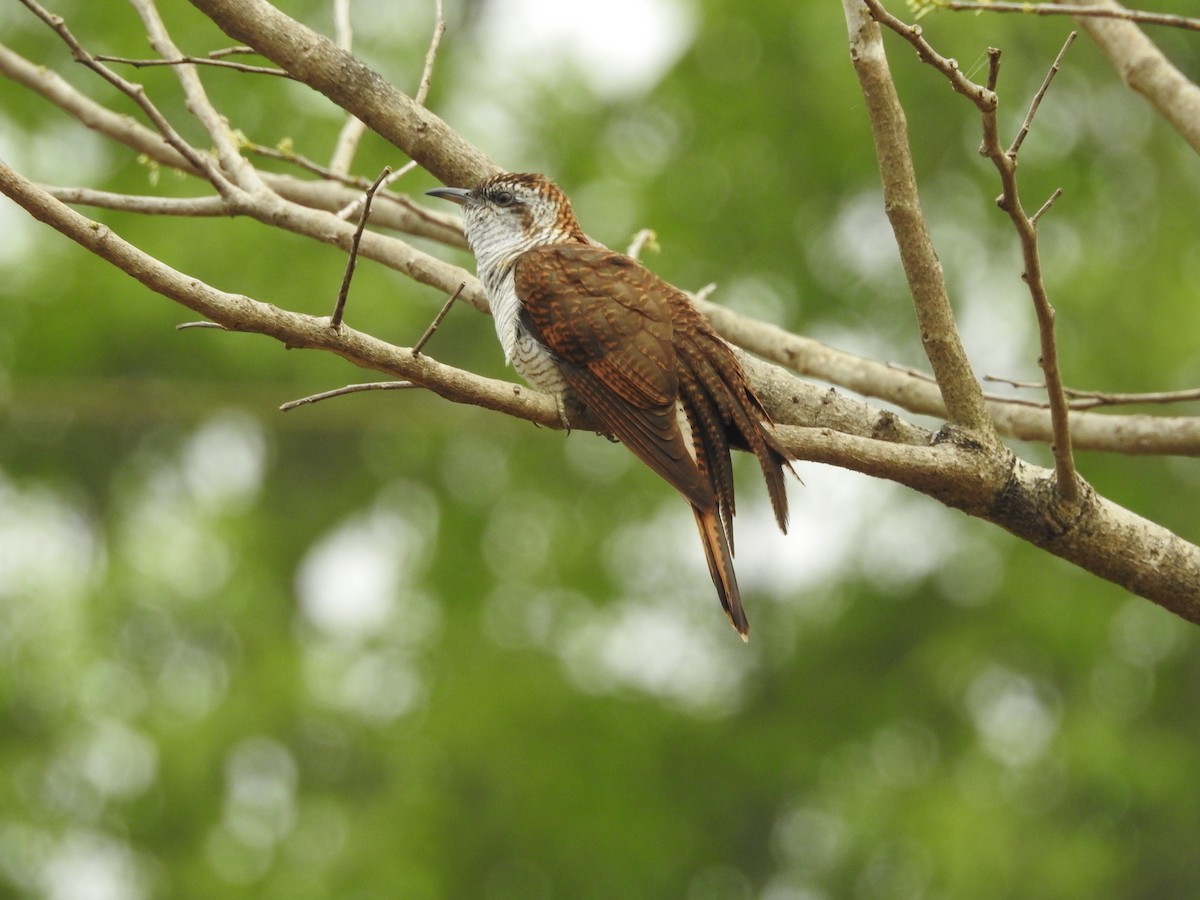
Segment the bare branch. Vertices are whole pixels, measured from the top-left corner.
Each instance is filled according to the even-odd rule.
[[[429,239],[449,246],[466,249],[467,244],[462,231],[461,219],[455,215],[432,210],[413,201],[410,197],[380,190],[376,196],[373,223],[378,227]],[[370,184],[365,182],[361,189],[355,190],[337,183],[303,180],[271,173],[262,173],[264,180],[275,193],[285,199],[301,205],[334,213],[343,218],[343,212],[349,207],[353,216],[361,202],[362,192]]]
[[[328,167],[334,172],[344,175],[349,174],[360,140],[367,130],[364,122],[350,114],[339,133]],[[335,42],[340,49],[349,53],[353,48],[353,31],[350,14],[350,0],[335,0],[334,4]]]
[[[1037,235],[1037,219],[1057,198],[1059,191],[1032,217],[1027,216],[1020,202],[1017,180],[1017,151],[1028,133],[1038,107],[1076,36],[1073,31],[1068,37],[1033,100],[1018,134],[1006,152],[999,143],[996,108],[983,113],[984,140],[981,150],[995,165],[1001,180],[1002,194],[997,203],[1009,216],[1018,234],[1025,266],[1022,276],[1028,287],[1037,318],[1041,351],[1038,361],[1044,373],[1055,439],[1051,447],[1055,460],[1057,490],[1064,502],[1075,505],[1080,499],[1080,487],[1073,457],[1067,402],[1062,383],[1054,327],[1055,312],[1049,300],[1043,279]]]
[[[1090,571],[1159,604],[1191,622],[1200,623],[1200,549],[1160,526],[1097,495],[1085,484],[1078,508],[1067,517],[1057,517],[1044,501],[1053,491],[1053,472],[1017,462],[1008,470],[996,470],[965,448],[946,444],[918,448],[843,434],[827,429],[783,427],[776,430],[789,449],[795,448],[799,459],[823,462],[891,480],[937,497],[943,502],[992,523],[1065,560],[1080,564]]]
[[[825,428],[784,428],[778,430],[785,447],[801,459],[819,459],[905,484],[952,506],[1000,525],[1030,542],[1159,603],[1188,620],[1200,622],[1200,548],[1086,490],[1078,507],[1066,516],[1047,503],[1049,472],[1017,462],[1004,448],[971,440],[958,444],[950,436],[934,444],[892,441],[886,426],[858,436]],[[553,428],[562,426],[555,402],[547,395],[510,383],[481,378],[347,328],[331,329],[325,319],[290,312],[243,296],[224,293],[169,267],[57,201],[0,161],[0,190],[38,218],[155,291],[232,330],[269,335],[292,347],[328,350],[356,363],[423,386],[448,399],[506,412]],[[786,411],[773,376],[763,377],[761,364],[749,368],[756,387],[772,399],[772,410]],[[821,393],[793,378],[781,388],[796,406],[802,394]],[[881,424],[896,417],[875,410]],[[1123,552],[1112,552],[1117,540]]]
[[[1068,36],[1032,100],[1022,125],[1007,151],[1009,157],[1015,158],[1019,152],[1021,146],[1029,132],[1034,118],[1047,91],[1054,78],[1060,70],[1062,61],[1067,51],[1074,42],[1077,36],[1076,32],[1072,31]]]
[[[996,203],[1009,215],[1019,236],[1025,266],[1022,277],[1029,289],[1039,327],[1041,351],[1038,361],[1045,375],[1054,433],[1052,448],[1055,458],[1059,494],[1066,504],[1076,504],[1080,499],[1080,489],[1073,459],[1067,404],[1062,389],[1053,324],[1054,312],[1046,293],[1038,248],[1036,218],[1027,216],[1020,202],[1016,174],[1017,165],[1016,154],[1028,131],[1040,102],[1074,39],[1074,33],[1069,36],[1030,106],[1021,129],[1007,151],[1000,144],[997,111],[998,101],[993,89],[998,79],[1000,51],[989,47],[988,87],[966,85],[956,63],[938,54],[922,36],[919,28],[907,25],[889,14],[874,0],[864,0],[878,20],[912,44],[922,59],[947,77],[956,90],[973,101],[981,113],[983,138],[979,152],[992,161],[1000,176],[1002,192]],[[1055,197],[1038,211],[1037,216],[1046,210]]]
[[[381,76],[319,34],[296,21],[263,0],[190,0],[193,5],[210,18],[231,38],[254,47],[256,51],[359,118],[445,184],[472,185],[502,169],[433,114],[384,80]]]
[[[353,30],[350,13],[351,7],[351,0],[333,0],[335,42],[337,46],[344,51],[350,52],[353,48]]]
[[[362,237],[371,209],[372,200],[376,192],[390,173],[391,169],[386,166],[365,194],[360,217],[353,236],[343,278],[333,313],[330,319],[330,326],[335,329],[341,328],[344,310],[352,277],[355,269]]]
[[[1067,15],[1081,17],[1116,19],[1141,25],[1153,25],[1200,31],[1200,19],[1189,18],[1177,15],[1143,11],[1100,5],[1083,5],[1068,9],[1057,3],[1005,2],[998,0],[925,0],[919,3],[913,3],[916,13],[920,16],[935,8],[957,11],[1005,13],[1019,13],[1038,16],[1055,15]]]
[[[371,184],[361,177],[350,176],[332,165],[326,167],[293,150],[289,139],[274,148],[250,140],[243,135],[240,144],[249,152],[262,157],[289,163],[301,169],[324,179],[363,189]]]
[[[252,47],[244,46],[230,46],[232,47],[223,48],[211,51],[206,55],[210,59],[220,59],[228,56],[237,55],[256,55]]]
[[[1061,187],[1056,189],[1046,201],[1042,205],[1030,218],[1031,223],[1036,226],[1041,217],[1044,215],[1063,194],[1063,190]]]
[[[483,378],[389,344],[345,326],[337,330],[330,328],[328,319],[291,312],[244,296],[223,292],[170,267],[119,237],[103,224],[84,217],[48,195],[0,160],[0,191],[34,216],[154,291],[190,309],[227,330],[268,335],[293,348],[320,349],[332,352],[360,366],[418,383],[446,399],[506,412],[553,429],[563,427],[556,405],[549,396],[509,382]]]
[[[412,348],[413,354],[419,354],[439,327],[449,312],[452,305],[466,287],[465,281],[449,297],[420,338]]]
[[[44,97],[87,127],[105,135],[143,155],[148,162],[195,175],[202,174],[157,133],[126,116],[116,114],[81,93],[50,69],[35,64],[0,44],[0,73]],[[342,178],[297,155],[248,144],[249,149],[302,166],[309,164],[328,180],[324,183],[300,180],[289,176],[266,172],[259,173],[264,182],[282,198],[308,207],[334,212],[359,201],[369,182],[361,178]],[[456,215],[430,210],[405,196],[382,192],[377,197],[388,202],[376,206],[374,220],[378,226],[427,238],[461,248],[467,247],[459,219]],[[94,194],[95,205],[105,207],[110,204]],[[67,202],[91,203],[82,199]]]
[[[195,172],[201,172],[222,194],[230,188],[228,181],[208,156],[194,148],[184,140],[146,95],[142,86],[128,81],[94,58],[75,37],[60,16],[51,14],[34,0],[20,0],[24,5],[55,31],[71,51],[73,58],[97,74],[133,100],[144,112],[165,140],[188,164]]]
[[[399,169],[393,172],[388,169],[381,183],[377,182],[368,188],[372,196],[376,196],[382,187],[389,186],[415,169],[416,165],[415,161],[410,161]],[[360,212],[366,200],[366,192],[336,212],[338,217],[347,220]]]
[[[419,86],[414,98],[417,104],[425,106],[431,86],[434,66],[442,37],[445,31],[445,24],[442,0],[435,0],[435,24],[430,44],[425,57],[422,75]]]
[[[987,88],[975,83],[962,73],[956,60],[942,56],[923,38],[921,26],[907,24],[890,13],[876,0],[862,0],[874,21],[885,26],[905,39],[913,46],[921,60],[941,72],[950,82],[954,90],[971,100],[981,110],[995,107],[997,100],[993,92],[998,66],[998,59],[991,60],[991,71]]]
[[[353,115],[349,115],[342,127],[335,143],[335,147],[330,159],[329,172],[344,176],[349,173],[359,144],[368,127],[359,119]]]
[[[1168,404],[1200,400],[1200,389],[1192,389],[1176,391],[1131,393],[1106,392],[1076,389],[1064,387],[1065,393],[1070,399],[1071,409],[1085,409],[1105,406],[1143,404]],[[1016,388],[1028,388],[1043,389],[1045,384],[1020,381],[997,376],[985,375],[983,380],[1010,385]],[[1025,401],[1041,406],[1036,401]]]
[[[806,376],[843,386],[862,395],[885,400],[913,413],[944,417],[947,411],[933,382],[921,383],[920,376],[841,351],[710,304],[703,307],[729,340]],[[0,45],[0,72],[45,97],[82,123],[168,166],[191,172],[189,164],[156,133],[93,102],[45,67],[37,66]],[[1070,419],[1075,445],[1082,449],[1141,454],[1200,455],[1200,420],[1187,417],[1113,416],[1073,413]],[[379,191],[371,219],[377,226],[424,236],[459,247],[465,247],[458,216],[432,211],[404,197]],[[284,175],[261,173],[268,185],[283,198],[316,210],[336,211],[361,200],[361,189],[368,187],[364,179],[349,179],[358,189],[332,182],[303,181]],[[154,197],[134,198],[75,188],[53,188],[60,200],[109,208],[163,214],[217,214],[218,201],[201,198],[169,201]],[[988,408],[1001,433],[1024,440],[1050,442],[1053,438],[1047,415],[1024,400],[988,398]],[[450,292],[467,273],[446,266],[445,291]],[[482,306],[482,293],[469,275],[466,294]],[[391,266],[390,252],[379,251],[370,256]],[[325,229],[315,218],[306,227]],[[229,214],[223,205],[219,214]]]
[[[174,65],[173,70],[183,89],[189,111],[197,118],[212,140],[217,152],[223,173],[221,183],[213,182],[220,193],[226,194],[225,175],[232,179],[242,190],[259,191],[263,185],[252,165],[241,155],[236,138],[227,121],[214,107],[204,89],[194,65]],[[179,62],[184,56],[173,42],[152,0],[129,0],[146,27],[151,46],[165,59]]]
[[[307,396],[280,405],[279,410],[285,412],[306,405],[310,405],[327,399],[365,391],[409,389],[420,387],[409,381],[388,381],[353,384]]]
[[[157,196],[130,195],[79,187],[62,187],[41,185],[42,189],[61,202],[141,214],[198,217],[226,216],[230,214],[230,206],[224,198],[216,196],[189,198],[172,198]]]
[[[911,413],[942,418],[947,414],[933,376],[858,356],[823,343],[747,317],[715,304],[697,300],[697,305],[727,340],[806,378],[815,378],[892,404]],[[1200,417],[1115,416],[1073,411],[1069,418],[1075,448],[1139,455],[1200,456]],[[999,432],[1020,440],[1051,443],[1055,437],[1046,404],[1011,398],[988,398],[986,404]],[[771,410],[777,421],[787,421],[776,408]]]
[[[217,68],[223,68],[247,74],[256,74],[280,77],[292,79],[288,73],[280,69],[226,61],[209,57],[182,56],[177,59],[137,59],[97,54],[94,58],[99,61],[117,63],[139,68],[185,65],[205,65]]]
[[[975,431],[981,440],[995,441],[994,429],[984,404],[982,389],[971,368],[954,321],[944,278],[921,208],[904,115],[891,78],[878,24],[870,16],[885,14],[874,0],[843,0],[850,37],[851,55],[865,98],[882,179],[885,209],[894,232],[913,301],[922,342],[943,396],[951,422]]]

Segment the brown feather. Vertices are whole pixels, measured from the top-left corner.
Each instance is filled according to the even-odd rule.
[[[514,269],[516,289],[523,302],[523,316],[528,330],[556,357],[565,380],[578,397],[607,428],[649,466],[697,506],[713,504],[712,490],[690,455],[677,416],[678,383],[669,308],[650,291],[641,291],[637,273],[655,277],[637,264],[618,281],[601,277],[595,269],[628,258],[588,245],[551,245],[523,253]]]
[[[749,625],[742,603],[732,561],[732,554],[723,524],[715,511],[693,508],[712,580],[717,590],[722,607],[733,626],[743,640],[748,640]]]
[[[732,562],[732,521],[735,509],[731,447],[746,449],[755,455],[763,474],[778,525],[786,531],[787,505],[783,473],[788,467],[786,455],[771,430],[769,416],[748,386],[738,358],[684,294],[629,257],[590,244],[575,242],[538,246],[519,255],[513,269],[522,325],[553,355],[569,388],[613,435],[686,497],[693,507],[711,576],[723,607],[738,633],[745,637],[749,631]],[[683,428],[690,432],[692,455]]]

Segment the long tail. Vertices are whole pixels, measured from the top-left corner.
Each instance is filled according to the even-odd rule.
[[[723,523],[715,508],[703,509],[694,506],[693,510],[704,548],[712,580],[717,590],[723,608],[732,625],[744,641],[748,640],[749,625],[743,607],[733,565],[732,554]]]

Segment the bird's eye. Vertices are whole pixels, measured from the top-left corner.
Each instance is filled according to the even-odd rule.
[[[515,201],[515,196],[511,191],[505,190],[500,190],[495,193],[492,198],[496,205],[503,207],[511,206]]]

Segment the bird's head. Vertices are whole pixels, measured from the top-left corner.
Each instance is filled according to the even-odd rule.
[[[564,194],[553,182],[541,175],[504,173],[490,178],[470,189],[448,187],[431,190],[426,193],[458,203],[462,208],[466,236],[482,267],[487,261],[511,259],[531,248],[548,244],[587,241]]]

